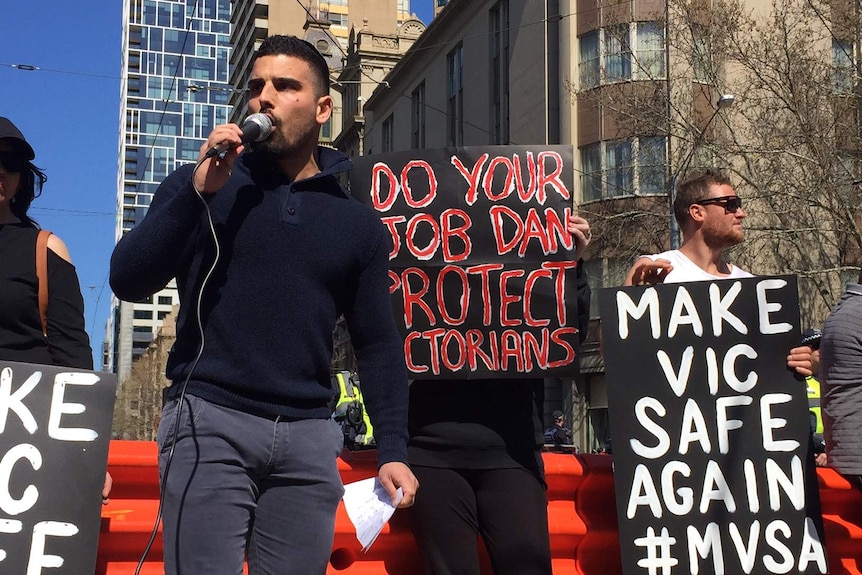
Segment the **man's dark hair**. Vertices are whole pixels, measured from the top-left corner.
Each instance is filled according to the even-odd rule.
[[[323,96],[330,93],[329,70],[328,64],[318,50],[310,43],[295,36],[287,35],[274,35],[266,38],[255,54],[254,59],[264,56],[283,55],[299,58],[309,64],[316,78],[317,97]]]
[[[675,217],[680,227],[684,229],[690,220],[689,207],[708,197],[710,187],[714,185],[731,185],[730,179],[720,169],[708,168],[687,174],[683,182],[678,184],[676,195],[673,206]]]

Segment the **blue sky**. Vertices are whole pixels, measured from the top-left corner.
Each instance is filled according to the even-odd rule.
[[[86,325],[95,354],[97,369],[100,364],[99,353],[110,308],[111,292],[107,283],[109,258],[114,244],[119,135],[119,97],[121,58],[122,0],[46,0],[4,2],[2,14],[4,24],[0,42],[0,113],[18,126],[36,151],[35,164],[46,171],[49,179],[42,194],[32,205],[31,214],[43,228],[51,230],[65,241],[77,268],[85,303]],[[412,0],[411,8],[426,24],[430,22],[434,0]],[[14,65],[36,66],[37,70],[20,70]]]

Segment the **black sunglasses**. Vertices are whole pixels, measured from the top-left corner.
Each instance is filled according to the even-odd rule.
[[[737,196],[733,195],[731,196],[725,196],[705,199],[693,202],[692,205],[704,205],[715,204],[724,207],[726,213],[734,213],[742,208],[742,199]]]
[[[17,153],[13,151],[0,151],[0,163],[6,171],[20,173],[25,171],[28,162]]]

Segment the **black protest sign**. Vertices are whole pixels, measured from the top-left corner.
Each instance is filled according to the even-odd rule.
[[[0,572],[36,574],[43,573],[74,574],[93,573],[95,569],[101,510],[101,493],[105,476],[116,385],[116,375],[59,367],[0,361]]]
[[[391,237],[390,268],[390,292],[405,343],[405,353],[411,378],[446,378],[521,377],[532,372],[564,377],[576,373],[578,336],[575,282],[574,241],[566,230],[566,220],[572,212],[572,149],[567,146],[499,146],[400,152],[356,159],[351,178],[351,193],[378,212]]]
[[[796,277],[761,277],[745,279],[602,290],[600,297],[604,354],[614,457],[614,476],[624,574],[729,574],[826,573],[826,556],[816,477],[809,448],[809,426],[805,385],[788,371],[785,357],[800,339]]]

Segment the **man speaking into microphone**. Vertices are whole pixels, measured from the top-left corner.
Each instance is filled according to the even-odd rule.
[[[136,302],[154,294],[176,276],[181,302],[176,341],[167,364],[168,386],[158,435],[160,473],[163,498],[164,567],[168,575],[237,575],[247,554],[250,575],[324,575],[332,547],[336,509],[344,489],[335,463],[343,444],[342,432],[330,418],[332,333],[339,315],[346,319],[363,378],[366,404],[375,426],[380,480],[395,502],[397,487],[402,489],[401,507],[410,506],[419,483],[406,464],[407,381],[401,342],[394,322],[388,290],[388,235],[377,215],[341,190],[335,175],[350,169],[350,160],[335,150],[318,146],[319,129],[333,113],[327,64],[313,46],[293,36],[271,36],[257,50],[248,84],[250,118],[242,126],[231,124],[216,126],[201,149],[198,164],[180,167],[160,184],[146,217],[116,245],[111,262],[111,287],[119,298]]]

